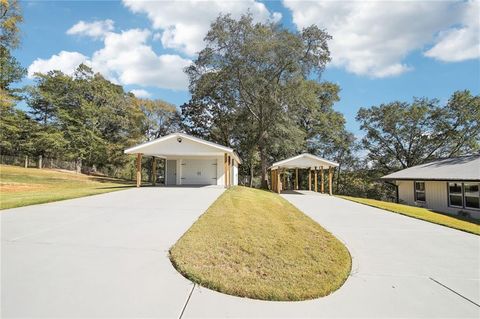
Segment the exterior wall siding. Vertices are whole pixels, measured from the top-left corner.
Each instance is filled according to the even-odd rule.
[[[399,197],[399,203],[403,204],[414,205],[415,205],[414,194],[414,182],[412,181],[397,181]]]
[[[426,199],[425,203],[415,202],[414,195],[414,181],[397,181],[399,197],[399,202],[413,206],[425,207],[434,211],[441,212],[453,215],[457,215],[461,212],[468,212],[472,218],[480,219],[480,210],[465,209],[452,207],[448,207],[448,196],[447,181],[425,181],[425,195]]]

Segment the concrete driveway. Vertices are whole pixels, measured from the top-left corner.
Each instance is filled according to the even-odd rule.
[[[302,194],[288,194],[282,195],[331,232],[345,243],[353,256],[353,272],[342,288],[328,297],[302,302],[267,302],[225,295],[192,284],[173,269],[167,257],[167,250],[223,190],[214,188],[142,188],[73,200],[10,210],[0,213],[2,220],[2,317],[148,317],[183,318],[268,317],[272,318],[337,317],[349,318],[422,317],[479,318],[480,312],[479,303],[480,237],[329,196],[306,192]]]
[[[339,318],[384,318],[388,317],[405,318],[480,318],[480,273],[480,237],[470,234],[333,197],[310,192],[303,192],[298,194],[283,194],[285,198],[323,226],[346,244],[353,257],[353,271],[343,287],[329,296],[315,300],[300,302],[268,302],[231,297],[206,289],[196,287],[185,311],[184,318],[193,317],[241,317],[302,318],[306,317]]]
[[[211,187],[193,188],[140,188],[71,200],[7,210],[0,213],[2,237],[1,266],[1,317],[44,317],[53,318],[80,317],[84,318],[101,317],[119,318],[124,317],[159,317],[178,318],[194,285],[176,272],[168,258],[168,250],[221,193],[224,189]]]

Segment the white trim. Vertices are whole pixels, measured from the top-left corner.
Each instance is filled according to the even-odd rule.
[[[241,163],[241,160],[232,148],[226,147],[216,143],[211,142],[195,137],[182,133],[177,132],[158,138],[154,140],[143,143],[124,150],[124,154],[133,154],[142,153],[142,149],[146,147],[160,143],[170,139],[180,137],[189,140],[215,148],[219,150],[223,153],[225,152],[231,154],[238,163]],[[217,154],[206,153],[202,155],[208,156]],[[159,154],[155,156],[162,157],[164,155]],[[191,155],[201,155],[197,153]],[[185,156],[185,154],[181,154],[183,155],[178,156]]]
[[[284,164],[286,164],[291,161],[302,158],[306,157],[307,158],[327,164],[328,167],[338,167],[339,165],[338,163],[327,160],[314,155],[309,153],[303,153],[301,154],[293,157],[280,161],[274,163],[270,168],[270,169],[274,169],[278,168],[282,166],[288,166]]]

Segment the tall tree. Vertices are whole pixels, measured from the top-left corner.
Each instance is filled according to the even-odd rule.
[[[384,173],[403,168],[414,166],[436,158],[456,156],[477,152],[480,148],[480,96],[474,96],[468,91],[456,91],[445,105],[441,105],[437,99],[415,98],[412,103],[400,102],[394,102],[368,108],[362,108],[358,111],[357,118],[366,134],[362,141],[363,146],[368,152],[368,158],[374,166]]]
[[[2,153],[19,154],[25,154],[30,152],[31,148],[31,143],[29,136],[34,132],[35,126],[29,118],[23,111],[15,109],[15,105],[20,98],[19,94],[20,90],[12,87],[12,84],[20,81],[27,72],[12,55],[11,51],[19,46],[20,42],[19,29],[18,25],[22,22],[23,18],[20,11],[19,1],[15,0],[0,0],[0,145]]]
[[[234,130],[237,118],[243,118],[247,127],[243,133],[249,135],[247,140],[252,141],[250,148],[244,152],[253,154],[252,147],[258,152],[261,169],[261,184],[266,187],[266,171],[271,157],[269,153],[275,141],[289,141],[288,146],[295,139],[297,131],[288,129],[292,123],[286,109],[289,98],[286,92],[296,83],[307,80],[312,75],[319,76],[330,58],[327,42],[330,37],[326,32],[314,26],[309,27],[298,33],[293,33],[275,23],[254,23],[252,17],[249,13],[238,20],[233,19],[228,15],[221,15],[211,26],[210,30],[205,38],[206,48],[201,51],[193,64],[186,69],[190,82],[190,90],[192,94],[192,100],[182,108],[185,122],[192,128],[199,126],[202,133],[207,131],[211,138],[229,145],[235,144]]]
[[[19,25],[23,20],[20,9],[19,2],[16,0],[0,0],[0,92],[2,99],[2,105],[10,101],[18,98],[14,93],[16,92],[10,85],[21,80],[21,78],[25,75],[26,71],[11,54],[11,50],[18,48],[19,44],[20,44]]]
[[[73,159],[88,166],[109,167],[123,165],[127,160],[123,153],[124,147],[139,141],[143,136],[142,126],[145,121],[145,115],[140,107],[136,103],[136,98],[131,94],[125,92],[121,86],[112,83],[99,74],[95,74],[90,68],[84,65],[80,65],[72,76],[66,75],[59,71],[52,71],[46,74],[36,74],[36,85],[29,89],[29,96],[28,103],[31,115],[40,125],[40,131],[36,136],[37,141],[36,150],[39,154],[47,156],[57,156],[61,154],[64,159]]]
[[[180,116],[176,109],[175,105],[169,103],[162,100],[136,99],[135,102],[145,116],[144,118],[143,127],[144,134],[147,140],[152,140],[168,134],[179,130],[180,120]]]

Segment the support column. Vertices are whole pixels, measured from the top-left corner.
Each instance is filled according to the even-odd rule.
[[[141,166],[142,154],[140,153],[137,154],[136,172],[136,187],[140,187],[141,185]]]
[[[232,186],[231,185],[231,158],[232,157],[228,156],[227,166],[228,172],[227,177],[228,175],[228,187]]]
[[[322,165],[321,168],[321,193],[324,193],[324,169]]]
[[[280,177],[280,173],[279,169],[276,170],[277,174],[277,193],[280,194],[282,189],[281,181]]]
[[[332,167],[329,167],[329,195],[332,195],[332,185],[333,171]]]
[[[311,168],[308,168],[308,190],[311,191]]]
[[[276,192],[276,170],[272,170],[272,191]]]
[[[224,180],[225,188],[229,187],[228,186],[228,182],[227,169],[227,163],[228,157],[226,153],[224,155]]]
[[[157,166],[156,158],[154,155],[152,158],[152,185],[155,186],[156,186],[156,180],[157,176],[156,172]]]
[[[285,189],[286,189],[286,171],[284,168],[283,173],[282,188]]]
[[[299,182],[298,175],[298,168],[296,168],[295,171],[295,190],[298,190],[298,180]]]
[[[317,192],[318,192],[318,187],[317,170],[315,166],[314,177],[314,191]]]

